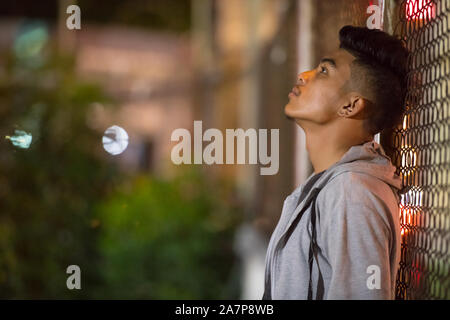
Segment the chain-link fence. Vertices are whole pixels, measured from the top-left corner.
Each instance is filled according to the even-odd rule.
[[[394,33],[402,38],[410,52],[406,109],[402,123],[392,133],[392,160],[397,166],[397,173],[402,177],[405,188],[401,196],[401,209],[400,213],[402,236],[401,262],[397,278],[396,299],[450,299],[449,261],[450,223],[449,191],[450,169],[450,141],[449,136],[450,94],[450,52],[449,48],[450,30],[450,0],[433,1],[429,0],[404,0],[399,2],[397,9],[398,19]]]

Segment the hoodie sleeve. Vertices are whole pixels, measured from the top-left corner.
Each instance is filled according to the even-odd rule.
[[[321,214],[322,224],[320,234],[325,256],[331,268],[331,278],[325,280],[329,285],[325,290],[325,299],[392,299],[392,285],[390,267],[390,250],[391,232],[383,217],[388,213],[381,203],[377,205],[370,201],[364,201],[364,195],[357,199],[353,196],[348,199],[344,197],[345,189],[333,190],[333,195],[325,201],[320,211],[326,210],[326,214]]]

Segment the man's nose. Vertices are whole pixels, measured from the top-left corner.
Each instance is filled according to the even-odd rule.
[[[309,81],[308,80],[312,75],[314,71],[306,71],[302,73],[298,76],[297,83],[297,85],[307,85],[305,84]]]

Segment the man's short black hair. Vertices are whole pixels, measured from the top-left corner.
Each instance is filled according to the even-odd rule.
[[[344,49],[356,57],[351,66],[351,78],[350,82],[359,89],[366,90],[371,97],[368,110],[368,117],[364,122],[364,128],[371,134],[375,134],[386,128],[391,128],[400,122],[405,107],[407,63],[409,53],[400,40],[380,30],[374,29],[369,29],[364,27],[344,26],[339,30],[340,48]]]

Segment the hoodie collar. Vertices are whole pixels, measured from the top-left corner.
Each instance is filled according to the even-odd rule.
[[[348,171],[364,173],[375,177],[384,181],[384,182],[397,189],[402,189],[402,179],[395,173],[396,168],[392,163],[390,158],[385,152],[381,145],[373,140],[368,142],[350,147],[348,151],[344,154],[340,160],[325,170],[319,173],[312,173],[302,185],[304,185],[314,176],[321,173],[321,177],[314,183],[314,187],[322,187],[331,179],[341,173]],[[300,192],[300,186],[294,193]]]
[[[382,180],[391,186],[393,191],[401,188],[402,184],[400,177],[395,174],[396,168],[392,164],[390,159],[385,153],[381,145],[374,141],[370,141],[363,144],[353,146],[344,154],[340,160],[327,169],[316,174],[311,174],[306,181],[293,192],[288,198],[294,209],[284,230],[276,241],[276,244],[283,237],[289,229],[291,225],[310,198],[314,189],[322,189],[331,179],[340,174],[347,171],[354,172],[358,172],[370,175]],[[316,175],[321,175],[309,189],[307,194],[303,196],[300,202],[300,194],[305,185]],[[398,195],[396,200],[399,200]]]

